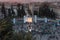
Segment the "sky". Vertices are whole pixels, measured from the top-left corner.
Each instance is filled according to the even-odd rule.
[[[46,2],[44,1],[53,2],[58,1],[59,3],[60,0],[0,0],[0,2],[19,2],[24,3],[35,2]]]

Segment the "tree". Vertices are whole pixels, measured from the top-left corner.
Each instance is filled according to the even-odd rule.
[[[6,15],[6,10],[4,6],[5,6],[3,2],[1,9],[2,14],[4,14],[4,18],[8,17]]]
[[[21,4],[17,4],[17,9],[18,17],[21,17],[21,9],[20,11]]]
[[[22,10],[21,8],[22,18],[25,14],[26,15],[23,4],[22,5]]]
[[[23,4],[17,4],[17,12],[19,17],[23,17],[25,14],[24,8]]]
[[[12,15],[10,7],[8,10],[8,16],[11,17]]]
[[[22,32],[21,32],[17,34],[17,40],[23,40],[24,38],[24,36]]]
[[[34,11],[34,15],[37,15],[38,17],[38,11]]]
[[[12,35],[12,26],[13,26],[11,21],[8,17],[8,19],[5,19],[1,20],[0,25],[0,30],[1,34],[0,32],[1,36],[0,34],[1,40],[9,40],[9,39]]]
[[[45,2],[45,4],[42,4],[44,5],[40,7],[39,10],[39,17],[45,17],[53,19],[57,18],[56,17],[56,13],[52,11],[54,10],[50,10],[49,4],[48,6]]]
[[[53,8],[50,13],[51,15],[49,16],[53,19],[54,19],[58,16],[57,15],[53,10]]]
[[[15,15],[14,8],[13,10],[13,5],[11,5],[11,16],[14,17]]]
[[[28,32],[25,37],[25,40],[31,40],[32,38],[32,34],[29,32]]]

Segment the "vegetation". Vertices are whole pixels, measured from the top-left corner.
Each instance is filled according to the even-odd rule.
[[[57,17],[56,13],[52,10],[54,9],[50,10],[49,4],[48,6],[46,3],[42,5],[39,9],[39,15],[37,16],[41,17],[45,17],[49,18],[54,19]]]
[[[7,17],[6,12],[5,6],[3,2],[1,9],[2,14],[4,14],[4,18],[6,18]]]
[[[9,18],[8,18],[1,20],[0,25],[0,31],[1,33],[0,34],[1,40],[31,40],[32,35],[31,34],[30,32],[26,33],[22,31],[18,33],[14,33],[16,34],[12,33],[14,32],[12,28],[13,26],[13,25]]]
[[[24,17],[22,16],[26,15],[24,10],[24,6],[21,4],[17,4],[17,9],[18,17]]]
[[[29,31],[25,36],[25,40],[31,40],[32,39],[32,35]]]
[[[1,40],[5,40],[7,38],[12,36],[12,27],[13,25],[10,19],[8,18],[4,19],[2,19],[0,23],[0,33],[1,31],[0,35],[1,33],[0,37],[1,35]]]

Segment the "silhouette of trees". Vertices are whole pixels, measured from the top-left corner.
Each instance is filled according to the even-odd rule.
[[[22,18],[25,14],[26,15],[23,4],[22,5],[22,10],[21,8]]]
[[[39,8],[39,15],[37,16],[41,17],[45,17],[55,19],[57,15],[56,14],[53,10],[53,8],[51,11],[49,5],[45,4]]]
[[[1,36],[0,34],[1,40],[10,40],[8,38],[12,36],[12,27],[13,25],[10,19],[8,18],[9,19],[5,19],[1,20],[0,25],[0,32]]]
[[[12,15],[10,16],[15,16],[15,13],[13,9],[13,5],[11,5],[11,13]]]
[[[4,18],[8,17],[6,15],[6,11],[4,3],[3,3],[1,7],[1,11],[3,15],[4,13]]]
[[[17,9],[18,17],[23,17],[25,14],[24,8],[23,4],[17,4]]]
[[[8,10],[8,16],[11,17],[12,15],[10,7]]]
[[[27,34],[26,32],[25,39],[26,40],[32,40],[32,35],[29,31]]]
[[[50,17],[54,19],[58,16],[57,15],[53,10],[53,8],[50,13]]]
[[[36,11],[34,11],[34,15],[37,15],[38,17],[38,12]]]

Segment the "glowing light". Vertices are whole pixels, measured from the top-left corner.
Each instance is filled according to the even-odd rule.
[[[30,23],[32,22],[32,18],[30,17],[28,17],[26,21]]]

